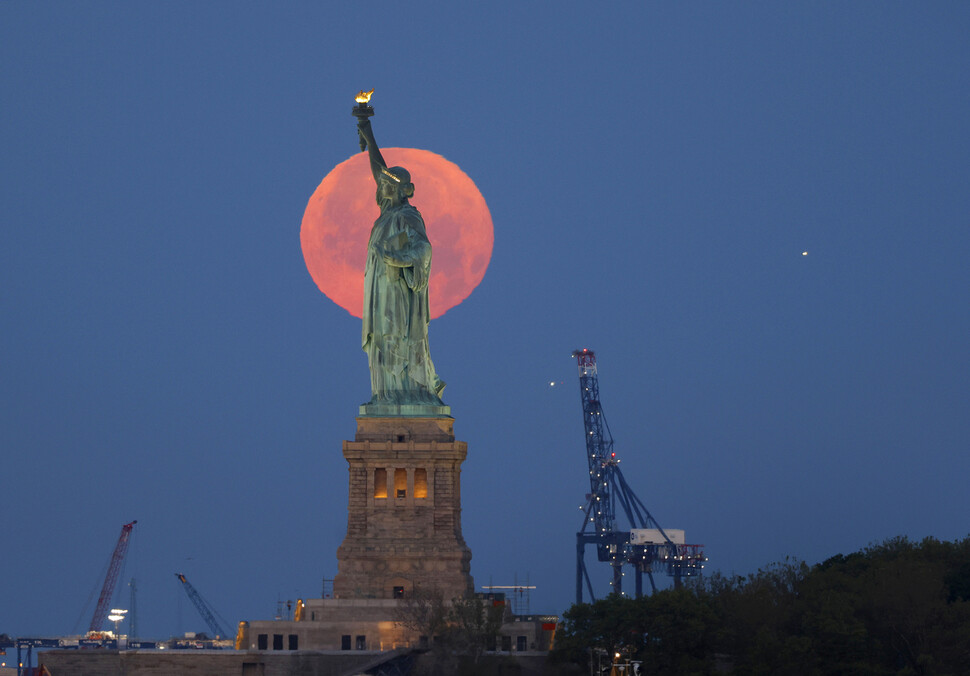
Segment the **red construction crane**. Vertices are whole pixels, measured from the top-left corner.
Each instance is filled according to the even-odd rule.
[[[133,527],[138,521],[133,521],[124,525],[110,561],[107,573],[95,611],[88,632],[96,632],[101,631],[108,615],[115,587],[122,563],[126,554],[130,535]]]

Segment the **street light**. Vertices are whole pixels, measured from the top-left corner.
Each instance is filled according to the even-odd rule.
[[[129,612],[125,609],[111,609],[111,613],[108,617],[108,620],[114,622],[115,626],[115,634],[116,636],[120,635],[119,626],[120,622],[125,619],[125,615]]]

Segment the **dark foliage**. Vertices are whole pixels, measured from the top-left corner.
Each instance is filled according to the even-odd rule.
[[[395,619],[399,624],[420,636],[427,637],[429,649],[415,668],[415,673],[436,676],[448,674],[487,675],[502,665],[499,661],[486,665],[481,662],[489,643],[493,643],[499,632],[508,609],[504,606],[496,606],[477,595],[446,601],[438,590],[415,590],[398,607]]]
[[[790,559],[745,576],[714,575],[684,589],[663,591],[640,599],[613,596],[591,604],[580,604],[568,609],[553,658],[562,662],[576,662],[589,672],[591,658],[596,666],[598,653],[642,661],[641,674],[705,674],[882,675],[935,675],[968,673],[970,662],[970,538],[950,543],[928,538],[918,543],[899,537],[846,556],[839,555],[812,567]]]

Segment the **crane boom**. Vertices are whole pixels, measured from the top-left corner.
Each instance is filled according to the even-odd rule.
[[[176,573],[175,575],[183,585],[184,589],[191,600],[210,629],[216,637],[226,637],[230,635],[220,626],[211,609],[191,583],[190,583],[182,573]]]
[[[133,521],[124,525],[111,558],[108,569],[98,602],[89,628],[89,632],[101,631],[106,620],[110,607],[119,572],[126,553],[131,532],[137,521]]]

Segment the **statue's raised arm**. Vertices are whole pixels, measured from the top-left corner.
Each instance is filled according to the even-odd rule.
[[[362,117],[358,119],[358,133],[360,140],[360,145],[362,150],[366,149],[369,155],[372,173],[376,182],[380,183],[380,177],[383,171],[387,169],[387,164],[380,152],[379,148],[374,137],[371,122],[367,117]]]
[[[352,113],[358,120],[358,130],[359,144],[361,151],[368,150],[372,173],[376,182],[380,187],[381,175],[386,174],[387,166],[374,137],[372,127],[369,119],[374,113],[374,109],[368,104],[374,90],[367,92],[361,90],[356,97],[357,106],[353,109]]]

